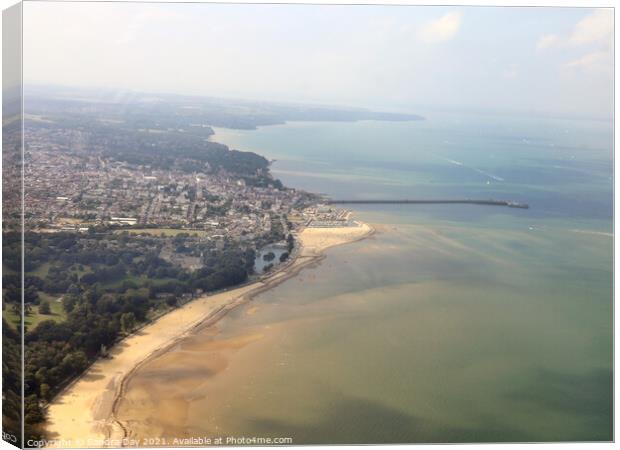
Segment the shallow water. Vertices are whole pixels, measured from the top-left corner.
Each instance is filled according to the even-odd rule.
[[[217,130],[216,139],[239,148],[257,150],[278,160],[273,167],[287,185],[328,191],[333,197],[362,196],[413,198],[450,195],[498,197],[530,202],[531,210],[465,205],[357,207],[355,216],[379,226],[373,238],[329,250],[324,262],[279,285],[142,368],[132,381],[118,415],[141,437],[231,436],[292,437],[294,443],[448,442],[606,440],[612,439],[612,254],[610,129],[600,123],[514,121],[492,118],[475,126],[445,117],[438,123],[296,124],[245,132]],[[371,167],[373,150],[381,141],[394,151],[380,153],[387,162]],[[442,141],[455,142],[441,156],[462,165],[436,158]],[[356,155],[358,163],[352,171],[346,161]],[[327,158],[337,148],[344,149],[342,157]],[[523,150],[524,140],[540,147]]]

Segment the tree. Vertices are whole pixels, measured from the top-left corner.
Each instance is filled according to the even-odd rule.
[[[51,310],[50,305],[48,301],[44,301],[40,303],[39,308],[39,313],[42,314],[48,315],[51,314]]]
[[[31,285],[27,287],[24,291],[24,302],[26,303],[30,303],[37,304],[39,301],[39,296],[36,287]]]
[[[63,359],[60,366],[63,372],[69,375],[74,375],[79,373],[87,367],[88,363],[87,357],[83,351],[75,351],[66,355]]]
[[[34,376],[35,379],[40,385],[46,382],[47,378],[47,368],[45,367],[40,367],[36,372]]]
[[[293,250],[295,241],[294,242],[294,238],[292,234],[288,234],[287,239],[287,245],[289,253]]]
[[[75,295],[79,295],[80,291],[79,287],[75,284],[71,284],[68,289],[67,292],[68,294]]]
[[[24,403],[25,415],[25,421],[29,424],[41,423],[44,419],[44,415],[38,403],[37,395],[31,395],[26,398]]]
[[[69,313],[73,310],[75,306],[78,301],[78,297],[76,295],[68,293],[64,297],[63,295],[62,301],[63,309],[68,313]]]
[[[121,315],[121,327],[124,332],[128,333],[132,331],[135,325],[135,317],[133,313],[132,312],[128,312]]]
[[[40,385],[40,396],[43,398],[47,400],[49,400],[50,391],[50,387],[48,384],[44,383]]]

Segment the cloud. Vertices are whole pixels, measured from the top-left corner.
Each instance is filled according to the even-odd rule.
[[[500,8],[481,9],[393,7],[375,8],[297,5],[201,4],[90,2],[25,2],[24,7],[24,29],[37,31],[24,34],[24,78],[26,82],[78,86],[99,86],[149,92],[175,92],[184,94],[357,106],[379,109],[411,110],[416,105],[428,105],[437,108],[459,108],[527,110],[612,116],[613,54],[609,49],[607,59],[586,54],[606,50],[602,44],[566,45],[578,23],[597,10],[593,9],[564,13],[558,9],[546,11],[523,8],[507,12]],[[553,32],[566,43],[563,47],[552,46],[532,57],[539,37]],[[530,46],[529,52],[524,51],[523,44]]]
[[[572,53],[574,59],[570,60],[563,65],[564,69],[594,72],[600,72],[612,66],[613,14],[610,9],[596,9],[576,23],[569,34],[562,36],[551,34],[546,34],[540,37],[536,47],[537,51],[553,48],[558,48]],[[575,52],[586,52],[577,58]]]
[[[429,22],[421,28],[418,35],[421,40],[428,43],[436,43],[451,40],[457,33],[461,25],[462,13],[458,12],[451,12],[446,14],[438,19]]]
[[[608,51],[596,51],[587,54],[575,60],[568,62],[564,67],[575,69],[583,69],[588,70],[595,69],[601,66],[607,62],[609,55]]]
[[[555,46],[559,43],[560,39],[557,35],[553,34],[545,34],[538,40],[537,47],[536,45],[537,50],[542,50]]]
[[[571,32],[568,36],[559,36],[555,34],[546,34],[540,37],[536,46],[537,50],[542,50],[554,47],[560,47],[564,48],[588,45],[597,45],[606,47],[610,47],[613,33],[613,15],[609,9],[598,9],[585,17],[575,24]]]
[[[611,11],[606,9],[598,9],[578,22],[575,26],[568,40],[569,45],[580,45],[598,43],[608,44],[612,35],[613,29],[613,15]]]

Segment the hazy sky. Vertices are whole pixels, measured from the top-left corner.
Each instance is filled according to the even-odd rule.
[[[610,9],[469,7],[156,4],[27,2],[24,6],[24,79],[29,82],[106,87],[282,101],[312,102],[412,111],[423,107],[508,110],[610,116],[612,109],[613,53],[613,13]]]

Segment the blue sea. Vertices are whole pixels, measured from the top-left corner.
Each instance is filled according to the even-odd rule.
[[[374,237],[329,250],[325,260],[232,312],[213,329],[203,330],[163,357],[168,361],[145,366],[129,385],[125,419],[131,420],[132,395],[144,402],[139,392],[148,392],[155,412],[166,404],[182,405],[183,417],[159,424],[162,433],[276,437],[292,437],[294,444],[333,443],[470,442],[612,440],[613,332],[613,135],[612,122],[531,117],[428,112],[424,121],[394,122],[291,123],[252,130],[217,129],[213,140],[240,150],[252,150],[274,160],[272,171],[289,187],[323,193],[334,199],[499,199],[529,203],[529,209],[473,205],[358,205],[354,216],[376,226]],[[178,370],[199,359],[217,362],[217,370]],[[174,388],[162,381],[175,377]]]

